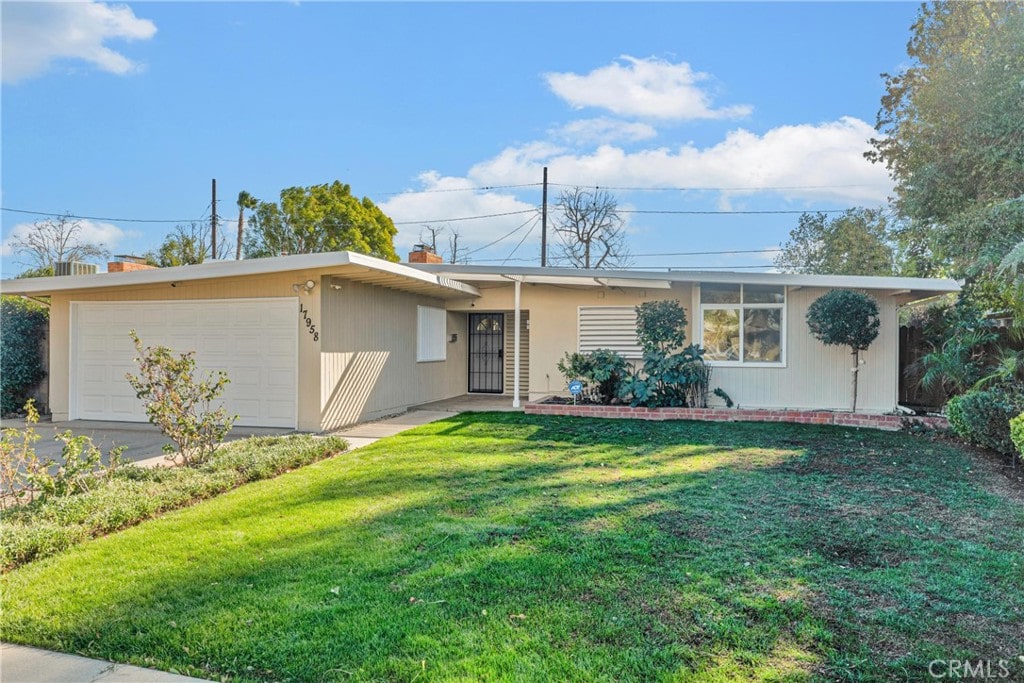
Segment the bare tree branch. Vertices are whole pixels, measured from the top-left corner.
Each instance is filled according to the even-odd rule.
[[[56,262],[81,261],[105,257],[110,253],[103,245],[83,241],[81,235],[82,223],[65,215],[54,219],[50,218],[35,222],[32,228],[23,235],[11,239],[10,246],[15,252],[28,258],[33,269],[53,271]]]
[[[617,200],[608,192],[598,189],[591,191],[577,187],[561,193],[555,207],[554,231],[561,243],[555,245],[554,261],[578,268],[617,268],[628,266],[631,262],[623,220],[617,212]]]

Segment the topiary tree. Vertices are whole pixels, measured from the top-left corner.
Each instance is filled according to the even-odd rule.
[[[0,413],[7,414],[20,410],[25,403],[32,388],[45,377],[40,339],[45,336],[48,326],[48,309],[43,305],[12,296],[4,296],[0,305],[0,399]]]
[[[849,290],[833,290],[815,300],[809,308],[806,318],[811,332],[818,340],[827,345],[849,346],[854,357],[852,410],[856,411],[859,371],[861,362],[859,356],[860,352],[867,349],[877,336],[880,324],[877,302],[866,294]]]

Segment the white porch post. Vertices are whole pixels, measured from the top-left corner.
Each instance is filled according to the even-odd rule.
[[[514,282],[514,354],[513,385],[514,393],[512,407],[516,408],[520,407],[520,336],[521,314],[520,305],[521,281],[518,277]]]

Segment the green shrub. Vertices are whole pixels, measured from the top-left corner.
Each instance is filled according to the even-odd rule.
[[[201,467],[146,468],[122,466],[95,482],[89,489],[75,495],[46,497],[5,511],[0,529],[0,567],[7,569],[53,554],[90,538],[130,526],[161,513],[220,494],[247,482],[268,478],[345,450],[348,444],[342,439],[304,436],[254,438],[225,444]]]
[[[9,414],[18,411],[29,398],[28,392],[46,376],[40,341],[46,334],[49,318],[49,310],[40,304],[16,297],[4,296],[0,302],[0,414]]]
[[[597,349],[587,354],[575,353],[566,353],[563,359],[558,362],[557,367],[567,382],[576,379],[583,381],[585,390],[597,401],[606,405],[618,397],[621,383],[629,373],[628,361],[617,352],[607,349]]]
[[[973,390],[952,399],[947,404],[947,416],[954,432],[969,442],[1006,454],[1015,453],[1015,445],[1011,439],[1010,420],[1024,411],[1024,389],[1018,385],[997,385],[985,390]]]
[[[109,456],[110,467],[103,465],[101,452],[87,435],[74,436],[68,429],[55,438],[63,444],[60,459],[41,459],[36,455],[34,444],[41,438],[35,430],[39,415],[30,399],[23,407],[26,413],[24,429],[4,428],[0,431],[0,510],[38,497],[64,497],[87,491],[115,470],[121,463],[120,454],[123,448],[111,449]]]
[[[209,459],[230,429],[237,416],[229,416],[223,406],[214,410],[210,406],[222,393],[229,380],[225,372],[210,373],[205,379],[196,380],[194,352],[176,354],[164,346],[144,347],[134,329],[129,332],[138,354],[139,375],[126,374],[126,378],[143,402],[149,421],[174,443],[163,446],[167,459],[175,463],[180,456],[182,465],[195,466]]]
[[[643,365],[640,371],[632,373],[621,384],[620,395],[634,406],[661,407],[706,407],[712,368],[704,362],[702,347],[692,344],[684,348],[687,316],[678,300],[649,301],[637,306],[637,338],[643,350]]]
[[[1024,411],[1016,417],[1010,420],[1010,426],[1011,440],[1020,456],[1024,457]]]

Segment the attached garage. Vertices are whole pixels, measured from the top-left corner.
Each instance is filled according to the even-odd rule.
[[[365,255],[348,252],[329,252],[150,269],[117,270],[106,273],[0,281],[2,293],[50,300],[48,405],[55,423],[71,419],[147,422],[142,405],[124,376],[138,371],[129,332],[134,328],[145,346],[165,345],[175,352],[194,351],[199,373],[224,370],[230,380],[221,399],[229,412],[239,415],[238,426],[283,428],[319,432],[398,413],[411,406],[464,394],[467,363],[465,313],[445,313],[430,330],[422,330],[417,312],[425,308],[444,310],[448,299],[477,299],[481,292],[471,285]],[[427,331],[436,347],[429,359],[418,353]]]
[[[70,395],[69,412],[71,419],[108,420],[142,422],[148,421],[141,404],[124,375],[136,372],[135,350],[128,334],[134,328],[145,346],[164,345],[178,352],[195,351],[197,366],[202,375],[213,370],[225,370],[230,380],[222,398],[229,413],[238,414],[238,425],[297,428],[297,386],[298,330],[296,323],[297,298],[293,297],[249,299],[124,302],[71,302]]]

